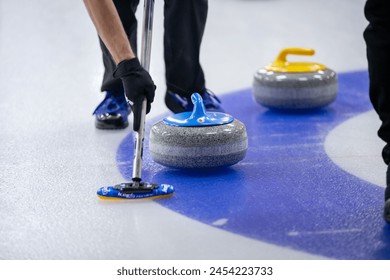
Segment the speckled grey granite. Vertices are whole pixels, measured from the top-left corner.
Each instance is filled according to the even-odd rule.
[[[309,109],[322,107],[330,104],[337,98],[338,88],[337,74],[331,69],[320,70],[312,73],[281,73],[269,71],[263,68],[257,71],[254,76],[253,87],[253,96],[256,102],[266,107],[280,109]]]
[[[162,165],[177,168],[199,168],[210,167],[227,166],[235,164],[240,161],[245,157],[248,146],[247,134],[245,125],[238,120],[234,120],[232,123],[222,125],[199,127],[182,127],[169,125],[161,121],[154,125],[150,130],[149,147],[150,154],[153,160]]]

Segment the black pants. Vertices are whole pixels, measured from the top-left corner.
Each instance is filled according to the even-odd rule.
[[[167,89],[184,96],[188,97],[194,92],[203,92],[205,89],[205,81],[204,74],[199,61],[200,48],[207,17],[208,5],[208,0],[165,0],[164,11],[164,53]],[[135,13],[140,0],[113,0],[134,52],[137,53],[137,21]],[[120,79],[114,79],[112,75],[115,68],[115,64],[108,50],[102,41],[100,40],[105,70],[101,90],[123,91],[123,87]]]
[[[364,37],[367,47],[367,55],[369,70],[369,77],[370,85],[369,89],[370,99],[382,123],[378,131],[378,136],[387,143],[383,151],[383,158],[387,165],[390,161],[390,74],[390,0],[367,0],[365,7],[365,15],[369,23],[364,32]]]

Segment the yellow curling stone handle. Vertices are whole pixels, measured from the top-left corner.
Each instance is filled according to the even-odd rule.
[[[287,61],[287,55],[300,55],[311,56],[315,54],[315,50],[310,48],[284,48],[279,54],[275,61],[265,67],[266,70],[276,72],[293,73],[314,72],[326,69],[326,66],[318,63],[312,62],[291,62]]]

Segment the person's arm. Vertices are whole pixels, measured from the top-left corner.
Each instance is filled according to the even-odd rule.
[[[85,5],[91,18],[100,37],[108,49],[114,60],[116,64],[124,60],[129,59],[135,58],[136,56],[131,48],[131,47],[120,19],[117,11],[112,0],[84,0]]]
[[[99,35],[102,40],[109,51],[117,66],[113,74],[113,78],[119,78],[122,80],[125,94],[132,108],[133,114],[133,127],[134,131],[139,131],[142,112],[142,103],[145,98],[147,102],[146,113],[149,113],[155,94],[156,87],[150,75],[141,65],[138,59],[132,49],[115,6],[112,0],[84,0],[85,5]]]

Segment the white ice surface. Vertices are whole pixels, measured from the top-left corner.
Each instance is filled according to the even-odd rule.
[[[373,109],[367,112],[352,118],[344,122],[331,131],[328,135],[325,142],[325,148],[326,152],[333,162],[346,171],[362,179],[381,187],[386,187],[385,175],[387,166],[383,162],[381,155],[382,149],[385,144],[377,135],[377,131],[380,125],[378,116]]]

